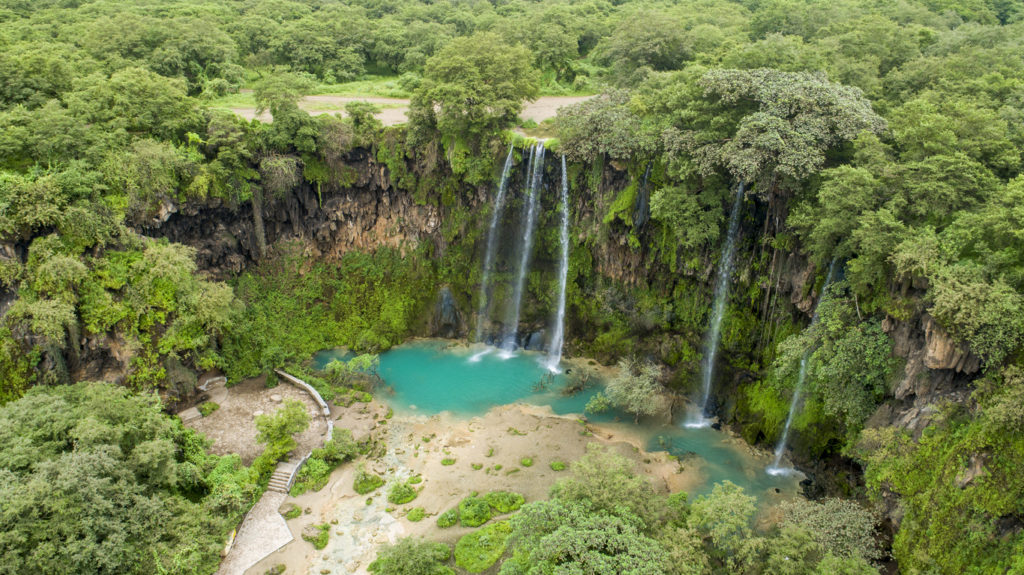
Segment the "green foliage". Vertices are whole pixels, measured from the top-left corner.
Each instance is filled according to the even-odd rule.
[[[465,527],[477,527],[489,521],[492,516],[491,507],[485,498],[474,496],[469,496],[460,501],[458,508],[458,514],[461,525]]]
[[[395,545],[385,545],[378,551],[377,558],[366,568],[376,575],[454,575],[454,571],[445,565],[451,556],[451,548],[447,545],[442,543],[428,542],[407,537],[402,539]]]
[[[436,523],[439,528],[448,528],[454,526],[459,520],[459,508],[454,508],[444,512],[438,516]]]
[[[1019,401],[1024,394],[1024,378],[1019,367],[1013,366],[979,380],[975,398],[978,402],[978,413],[972,419],[952,408],[938,416],[917,442],[895,428],[864,430],[855,452],[867,465],[865,477],[870,491],[876,498],[889,491],[898,495],[905,511],[904,519],[893,543],[893,555],[909,570],[939,569],[951,572],[983,572],[1012,570],[1022,542],[1021,533],[1001,533],[998,519],[1016,511],[1024,494],[1024,482],[1015,470],[1017,463],[1024,454],[1024,419]]]
[[[528,457],[525,457],[520,460],[520,464],[524,467],[531,467],[533,464],[533,459]]]
[[[387,498],[389,502],[397,505],[407,503],[415,499],[419,492],[407,482],[399,482],[392,485],[388,491]]]
[[[511,125],[521,109],[523,100],[536,98],[538,88],[538,75],[530,66],[529,52],[523,45],[508,45],[497,34],[480,32],[470,36],[453,40],[426,62],[423,79],[413,96],[410,112],[411,122],[422,129],[437,129],[444,137],[465,138],[476,141],[491,137],[502,129]]]
[[[455,547],[455,559],[456,565],[470,573],[480,573],[486,570],[496,563],[506,551],[508,538],[513,530],[507,521],[502,521],[482,528],[460,538]]]
[[[0,514],[4,566],[15,573],[72,571],[92,574],[100,564],[123,573],[175,573],[212,572],[218,565],[224,539],[260,493],[251,471],[240,465],[238,456],[219,457],[206,454],[207,442],[162,412],[155,395],[133,394],[126,389],[103,383],[81,383],[70,386],[31,389],[23,398],[0,407],[0,476],[4,476]]]
[[[635,473],[633,464],[628,460],[595,443],[589,443],[586,455],[571,464],[571,476],[559,481],[552,490],[552,496],[567,502],[575,502],[592,512],[613,512],[625,510],[634,517],[642,521],[651,521],[655,514],[654,491],[646,478]]]
[[[361,463],[355,475],[353,487],[356,493],[361,495],[369,493],[376,490],[384,484],[384,479],[367,471]]]
[[[292,497],[297,496],[307,491],[318,491],[325,486],[332,470],[345,461],[354,458],[359,452],[359,447],[354,440],[350,430],[336,428],[330,441],[326,442],[322,448],[314,449],[304,465],[299,471],[291,491]]]
[[[455,459],[451,458],[445,458],[441,460],[441,464],[444,466],[449,466],[453,465],[456,461]]]
[[[557,472],[558,471],[562,471],[566,469],[566,464],[561,461],[552,461],[549,465],[552,470]]]
[[[308,534],[304,531],[302,534],[302,538],[312,544],[315,549],[320,550],[324,549],[329,541],[331,525],[328,523],[317,525],[313,525],[312,527],[316,534]]]
[[[412,522],[418,522],[425,518],[426,514],[424,508],[420,507],[416,507],[410,510],[409,510],[405,517]]]
[[[608,382],[605,393],[610,403],[626,411],[634,414],[637,421],[640,416],[653,415],[661,409],[663,403],[660,393],[660,386],[658,381],[661,377],[661,367],[651,362],[641,362],[633,358],[624,358],[619,360],[617,374]]]
[[[839,558],[858,557],[869,562],[876,562],[883,557],[875,537],[875,529],[878,522],[871,512],[852,501],[836,499],[829,499],[819,502],[814,502],[798,498],[780,505],[783,515],[782,526],[802,529],[828,553]]]
[[[484,500],[499,513],[509,513],[519,509],[525,501],[524,497],[520,494],[511,492],[502,491],[488,492],[484,497]]]
[[[583,502],[556,500],[530,503],[509,520],[514,555],[503,563],[500,572],[505,575],[549,573],[558,568],[577,572],[640,573],[662,573],[668,568],[668,557],[657,542],[641,533],[635,518],[629,515],[622,517],[588,509]]]
[[[204,417],[208,416],[221,407],[216,403],[212,401],[206,401],[198,406],[198,409],[201,415]]]

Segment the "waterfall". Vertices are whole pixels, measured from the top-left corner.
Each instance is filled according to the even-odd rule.
[[[476,341],[481,342],[483,338],[483,330],[489,301],[488,296],[488,289],[497,248],[497,238],[500,220],[503,213],[505,201],[513,159],[513,148],[511,144],[503,168],[497,195],[495,199],[488,232],[486,250],[482,273],[482,280],[480,290],[480,300],[476,330]]]
[[[686,427],[705,427],[710,423],[706,418],[716,357],[721,335],[721,326],[724,316],[735,252],[735,243],[739,228],[739,218],[744,192],[744,186],[741,182],[737,189],[728,224],[726,240],[723,247],[717,275],[711,321],[705,343],[705,356],[702,363],[702,397],[698,413],[692,415],[690,420],[686,423]]]
[[[564,340],[564,322],[566,307],[566,289],[569,259],[569,232],[568,184],[565,155],[561,156],[561,203],[560,234],[560,259],[559,274],[558,305],[547,358],[547,368],[551,371],[557,373],[562,356],[562,351]]]
[[[633,219],[634,229],[639,230],[643,228],[649,220],[650,215],[648,182],[652,168],[653,162],[649,162],[646,168],[641,185],[638,191],[634,207]]]
[[[536,217],[537,205],[543,178],[543,165],[545,149],[543,142],[538,142],[535,146],[531,156],[531,166],[529,170],[529,196],[525,207],[526,215],[522,229],[522,235],[520,255],[512,301],[508,311],[507,319],[501,345],[507,354],[513,352],[516,346],[516,338],[521,308],[522,297],[532,248],[534,225]]]
[[[790,430],[802,392],[805,379],[808,360],[813,350],[805,350],[801,360],[796,383],[783,433],[774,451],[774,462],[767,468],[767,472],[772,475],[779,475],[789,473],[792,469],[780,467],[781,459],[784,453]],[[836,260],[834,258],[830,265],[817,303],[809,326],[814,326],[819,319],[818,308],[826,296],[827,290],[833,279]]]

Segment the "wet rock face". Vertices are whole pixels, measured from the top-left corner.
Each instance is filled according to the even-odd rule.
[[[442,286],[439,291],[432,320],[432,335],[437,337],[450,338],[459,337],[464,330],[462,316],[451,290],[448,286]]]
[[[391,247],[404,252],[414,249],[423,242],[431,242],[442,249],[441,224],[445,217],[444,209],[435,205],[417,203],[412,193],[393,188],[387,170],[363,149],[349,153],[346,163],[355,179],[346,187],[326,185],[319,190],[304,182],[296,189],[280,198],[267,200],[261,211],[267,245],[297,242],[304,258],[336,261],[348,252],[371,251],[381,247]],[[216,199],[205,205],[187,205],[166,211],[166,218],[158,218],[141,223],[138,230],[145,235],[165,238],[196,248],[198,266],[215,278],[222,279],[238,274],[258,259],[258,243],[251,203],[231,207]],[[469,193],[469,209],[477,209],[477,197]]]

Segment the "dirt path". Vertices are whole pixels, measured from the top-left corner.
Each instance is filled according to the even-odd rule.
[[[409,99],[373,97],[355,97],[319,95],[305,97],[299,101],[299,107],[312,115],[337,113],[345,116],[344,107],[348,102],[363,101],[379,105],[383,108],[376,116],[386,127],[407,122]],[[563,96],[546,96],[525,104],[520,116],[525,120],[532,120],[539,123],[556,115],[558,108],[587,100],[590,96],[577,97]],[[249,120],[258,119],[263,122],[273,121],[268,111],[257,115],[254,107],[236,107],[229,110]]]
[[[310,424],[308,429],[297,437],[298,446],[295,450],[299,457],[322,445],[326,428],[323,418],[319,416],[319,408],[306,392],[292,385],[282,383],[273,388],[266,388],[263,377],[246,381],[228,389],[221,384],[213,387],[207,394],[221,407],[208,416],[191,421],[186,424],[214,441],[211,452],[220,455],[238,453],[247,466],[265,447],[256,442],[257,430],[255,424],[256,415],[273,413],[283,405],[284,400],[293,399],[301,401],[310,415]]]

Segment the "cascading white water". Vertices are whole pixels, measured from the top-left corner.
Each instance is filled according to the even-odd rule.
[[[488,232],[485,256],[482,273],[482,280],[480,290],[480,303],[477,317],[476,342],[482,342],[483,332],[489,300],[488,295],[488,289],[493,268],[497,247],[497,239],[500,220],[503,213],[510,174],[513,161],[513,147],[510,146],[503,168],[497,195],[495,199]]]
[[[721,335],[721,330],[733,267],[736,237],[739,229],[739,215],[744,194],[744,186],[741,182],[737,189],[728,224],[726,240],[723,246],[716,282],[711,320],[705,343],[705,355],[702,362],[702,395],[698,412],[691,414],[690,419],[685,423],[685,427],[704,427],[710,424],[706,412],[710,394],[716,357]]]
[[[774,459],[772,465],[767,468],[767,472],[772,475],[780,475],[792,472],[792,468],[784,468],[780,466],[782,457],[785,451],[791,426],[801,397],[806,374],[808,360],[813,350],[806,350],[801,359],[796,385],[793,394],[786,422],[784,426],[783,433],[774,451]],[[827,295],[827,290],[833,279],[836,260],[832,260],[822,288],[821,293],[811,320],[810,326],[814,326],[819,320],[818,308]]]
[[[539,142],[535,145],[531,158],[532,168],[529,179],[529,194],[526,206],[526,216],[523,224],[520,257],[512,301],[509,307],[501,347],[508,355],[516,349],[516,338],[521,308],[522,297],[531,254],[538,199],[543,177],[543,165],[545,149],[543,142]]]
[[[564,323],[566,308],[566,291],[569,257],[569,232],[568,184],[565,155],[561,156],[561,205],[560,238],[560,259],[559,274],[558,305],[550,343],[546,365],[550,371],[557,373],[562,356],[562,351],[564,340]]]

